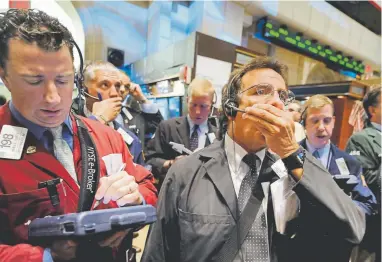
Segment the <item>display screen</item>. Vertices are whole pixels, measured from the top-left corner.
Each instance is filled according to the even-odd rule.
[[[293,31],[282,26],[276,22],[269,19],[263,19],[258,23],[262,27],[263,37],[268,40],[291,50],[298,52],[336,67],[340,69],[343,69],[354,72],[358,74],[363,74],[365,71],[365,66],[360,62],[345,56],[338,50],[334,50],[314,40],[305,38],[302,34]]]
[[[165,121],[166,120],[172,118],[181,116],[181,101],[182,101],[181,97],[165,97],[161,98],[150,98],[149,100],[153,101],[152,102],[157,104],[160,111]]]
[[[169,118],[180,117],[181,113],[180,114],[181,105],[181,101],[180,97],[170,97],[169,99],[168,97],[169,109]]]

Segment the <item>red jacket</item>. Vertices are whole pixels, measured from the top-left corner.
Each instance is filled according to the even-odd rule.
[[[29,131],[20,160],[0,159],[0,261],[16,261],[41,262],[44,248],[28,245],[28,224],[31,220],[49,215],[56,215],[76,212],[80,191],[78,186],[60,162],[56,160]],[[133,163],[131,155],[120,134],[110,128],[92,120],[82,118],[96,146],[100,158],[110,154],[122,154],[122,159],[126,166],[125,171],[136,178],[140,192],[144,197],[147,204],[155,205],[157,200],[157,192],[153,185],[154,179],[151,173],[142,167]],[[52,205],[46,188],[38,189],[38,182],[50,180],[54,178],[51,173],[63,179],[57,187],[61,204],[55,207]],[[77,126],[72,116],[74,138],[73,149],[74,162],[78,176],[78,181],[81,181],[81,159],[80,144],[77,134]],[[0,107],[0,131],[4,125],[21,126],[11,115],[8,105]],[[106,176],[105,163],[100,159],[100,176]],[[102,204],[97,208],[106,208],[117,207],[116,202],[111,202],[107,205]],[[26,152],[29,146],[36,146],[36,152]]]

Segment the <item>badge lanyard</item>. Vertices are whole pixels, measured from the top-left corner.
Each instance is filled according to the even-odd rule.
[[[78,128],[78,134],[80,142],[82,162],[82,177],[80,189],[80,199],[78,205],[78,212],[86,211],[90,210],[93,202],[96,191],[98,187],[98,183],[100,174],[99,160],[99,156],[94,142],[90,135],[88,130],[81,119],[75,114],[76,121]]]

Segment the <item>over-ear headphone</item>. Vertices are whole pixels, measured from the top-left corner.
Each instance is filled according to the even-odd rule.
[[[76,113],[80,115],[84,116],[85,99],[81,98],[85,96],[85,95],[90,97],[96,100],[103,100],[99,98],[101,97],[95,97],[86,92],[86,88],[84,84],[84,72],[86,68],[86,66],[84,69],[84,62],[82,53],[79,47],[76,42],[73,39],[71,42],[76,49],[79,55],[80,62],[80,66],[79,71],[75,74],[75,78],[74,81],[76,85],[78,90],[78,94],[76,99],[75,99],[73,103],[77,102],[78,104],[78,108],[76,109]]]
[[[308,109],[305,105],[304,109],[301,114],[299,123],[304,127],[305,127],[305,123],[307,110]]]
[[[214,113],[214,108],[217,102],[217,94],[215,90],[214,91],[212,102],[210,109],[210,113],[209,117],[212,117]]]
[[[245,111],[238,108],[239,107],[237,99],[237,95],[235,95],[232,91],[236,82],[240,76],[240,74],[236,74],[238,75],[233,76],[231,80],[227,85],[227,92],[228,98],[224,104],[223,107],[224,112],[227,116],[232,117],[236,117],[238,111],[244,113]]]
[[[84,115],[84,109],[85,103],[81,96],[84,92],[84,84],[83,86],[84,78],[83,72],[84,68],[84,64],[82,52],[77,44],[74,40],[69,41],[71,42],[78,52],[80,61],[79,70],[75,75],[74,81],[76,85],[78,90],[78,94],[76,99],[78,102],[78,112],[76,112],[80,115]]]

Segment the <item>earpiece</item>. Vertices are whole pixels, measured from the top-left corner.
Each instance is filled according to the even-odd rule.
[[[238,111],[241,112],[245,113],[245,111],[238,108],[237,98],[232,94],[231,89],[233,88],[232,86],[238,77],[238,75],[235,75],[231,80],[227,86],[228,98],[223,107],[225,114],[230,117],[236,117]]]
[[[307,109],[307,107],[305,107],[301,114],[300,120],[299,122],[304,128],[305,126],[305,120],[306,116],[305,116]]]
[[[232,117],[236,117],[238,111],[239,112],[245,113],[245,111],[237,107],[237,103],[229,99],[228,99],[225,104],[224,107],[225,112],[227,115],[228,116]]]
[[[79,55],[80,62],[80,66],[79,70],[75,75],[74,81],[76,86],[77,86],[78,92],[77,99],[75,100],[78,100],[78,114],[80,115],[84,115],[84,108],[85,104],[82,98],[80,97],[83,95],[84,91],[84,84],[83,86],[84,79],[83,72],[84,68],[84,64],[82,52],[77,44],[73,39],[71,42],[73,44],[77,51]]]

